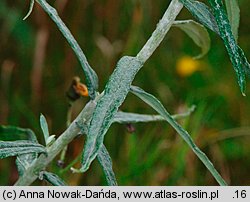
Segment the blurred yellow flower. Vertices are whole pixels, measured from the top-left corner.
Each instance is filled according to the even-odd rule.
[[[177,62],[176,67],[177,74],[182,77],[186,77],[190,76],[195,72],[199,70],[200,70],[200,62],[196,60],[195,60],[191,57],[187,56],[183,56],[185,57],[181,57]]]

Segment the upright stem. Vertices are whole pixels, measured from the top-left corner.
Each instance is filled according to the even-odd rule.
[[[168,8],[164,14],[162,18],[159,22],[156,29],[155,30],[149,40],[148,40],[144,46],[137,55],[137,58],[143,63],[145,63],[153,53],[160,44],[164,38],[167,33],[174,22],[177,16],[180,12],[183,7],[183,4],[178,1],[180,0],[172,0]]]

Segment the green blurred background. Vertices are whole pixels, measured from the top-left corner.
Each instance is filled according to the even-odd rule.
[[[230,185],[250,185],[250,149],[249,144],[250,126],[250,86],[248,85],[246,98],[242,96],[236,81],[236,77],[222,42],[215,34],[209,32],[211,37],[211,49],[205,57],[198,61],[192,61],[191,57],[196,56],[200,50],[185,33],[176,28],[172,28],[163,42],[136,77],[134,84],[157,96],[172,114],[182,112],[192,105],[196,104],[196,110],[191,116],[180,121],[184,128],[188,130],[198,145],[210,158],[215,166]],[[39,116],[42,112],[47,119],[51,133],[58,135],[65,130],[69,103],[65,94],[74,76],[79,76],[84,84],[84,76],[80,66],[74,54],[61,34],[53,23],[37,4],[31,15],[26,21],[22,21],[29,7],[29,1],[18,1],[0,0],[0,125],[14,125],[34,130],[41,142],[43,142],[42,134],[39,124]],[[99,75],[101,92],[116,63],[122,55],[136,55],[151,34],[168,5],[170,1],[160,0],[50,0],[49,3],[56,7],[60,15],[70,29],[82,48],[91,65]],[[113,124],[105,138],[105,143],[113,160],[113,165],[119,185],[217,185],[214,179],[183,141],[166,122],[144,124],[134,124],[136,132],[130,133],[127,126],[123,125]],[[106,185],[105,179],[99,164],[95,161],[88,172],[81,174],[72,174],[67,167],[82,151],[84,139],[79,137],[69,145],[64,168],[60,168],[57,164],[58,157],[51,163],[47,170],[57,173],[70,185]],[[250,23],[249,0],[240,0],[241,18],[239,33],[239,43],[250,59]],[[0,185],[12,185],[18,178],[14,158],[9,158],[0,161]],[[128,112],[149,113],[155,112],[134,96],[129,95],[121,109]],[[187,57],[198,66],[188,76],[177,69],[178,63]],[[82,98],[73,105],[73,118],[77,115],[89,98]],[[185,8],[177,19],[188,19],[192,18]],[[182,69],[188,68],[182,61]],[[45,184],[38,181],[34,185]]]

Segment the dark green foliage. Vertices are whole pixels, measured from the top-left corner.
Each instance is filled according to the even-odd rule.
[[[37,142],[36,136],[35,135],[33,131],[29,129],[25,129],[13,126],[0,126],[0,140],[3,141],[7,141],[24,140],[28,140],[32,141]]]
[[[19,140],[21,141],[0,141],[0,159],[6,158],[7,157],[20,155],[24,154],[35,153],[45,153],[46,155],[46,150],[42,145],[29,141]]]
[[[228,52],[230,59],[232,63],[237,76],[239,86],[241,91],[243,95],[245,95],[246,81],[246,75],[245,69],[249,69],[250,66],[245,57],[243,51],[239,48],[235,39],[233,35],[231,26],[226,13],[222,0],[209,0],[209,2],[212,8],[217,24],[219,28],[219,33],[224,42],[224,44]]]
[[[89,167],[91,163],[95,158],[103,143],[104,137],[106,133],[113,121],[114,116],[118,110],[120,106],[124,101],[129,91],[132,82],[136,74],[142,65],[135,57],[123,56],[118,62],[116,68],[113,73],[110,77],[104,91],[104,95],[98,100],[97,105],[94,111],[93,116],[91,120],[88,132],[87,140],[85,144],[82,162],[82,168],[80,169],[82,172],[86,171]]]
[[[183,4],[196,19],[200,21],[203,25],[207,27],[211,30],[217,33],[219,33],[219,29],[216,23],[216,21],[209,7],[203,3],[198,1],[190,0],[180,0]]]

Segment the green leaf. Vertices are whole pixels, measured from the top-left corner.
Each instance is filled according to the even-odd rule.
[[[51,185],[56,186],[67,186],[65,182],[59,177],[56,174],[45,171],[41,171],[39,179],[40,178],[41,180],[45,180],[51,184]]]
[[[112,168],[112,160],[105,146],[103,144],[102,146],[98,153],[97,158],[104,172],[107,182],[109,186],[117,186],[117,183],[115,175]]]
[[[165,119],[162,116],[158,115],[153,115],[139,114],[135,113],[121,112],[117,112],[114,118],[113,122],[122,123],[120,124],[132,123],[149,122],[162,121]]]
[[[52,135],[48,137],[46,144],[46,146],[50,146],[55,142],[56,138],[55,139],[56,135]]]
[[[155,110],[173,127],[181,137],[189,146],[197,156],[203,163],[214,177],[220,185],[227,185],[226,183],[214,167],[210,160],[208,158],[196,145],[187,131],[184,130],[171,116],[164,107],[159,100],[152,95],[137,87],[133,86],[131,88],[131,92],[135,95],[141,99]]]
[[[46,145],[47,145],[47,142],[49,138],[49,131],[47,122],[45,117],[42,113],[40,116],[40,125],[43,132],[44,137]]]
[[[245,62],[246,58],[242,58],[242,54],[239,52],[240,50],[233,35],[231,27],[227,16],[226,13],[222,0],[209,0],[209,2],[211,6],[217,23],[219,28],[219,32],[221,37],[223,40],[231,61],[232,63],[237,76],[238,83],[240,87],[241,93],[245,96],[246,81],[245,74],[245,69],[249,69],[249,66],[245,66],[244,60]]]
[[[238,31],[240,20],[240,10],[238,2],[238,0],[225,0],[226,10],[227,8],[227,14],[232,28],[232,32],[236,41],[238,40]]]
[[[94,70],[92,69],[87,60],[82,50],[70,31],[61,19],[58,14],[56,10],[45,1],[47,0],[36,0],[44,10],[50,17],[55,23],[65,38],[68,42],[78,59],[81,65],[83,70],[86,77],[86,82],[88,90],[89,95],[91,99],[94,99],[96,95],[96,91],[98,90],[98,77]]]
[[[34,6],[35,0],[30,0],[30,5],[29,10],[25,17],[22,19],[25,20],[29,17],[32,12]]]
[[[48,125],[45,117],[42,113],[40,116],[40,125],[43,132],[44,137],[46,146],[50,146],[55,140],[55,135],[51,135],[50,137],[49,132]]]
[[[36,136],[33,131],[29,129],[25,129],[13,126],[0,126],[0,140],[3,141],[12,141],[25,140],[29,140],[35,143],[38,143]],[[22,175],[26,169],[37,157],[37,153],[34,153],[30,154],[26,154],[18,155],[16,159],[16,163],[19,175],[19,176],[23,176]]]
[[[33,131],[29,129],[26,129],[13,126],[4,126],[0,125],[0,141],[7,141],[24,140],[28,140],[32,141],[37,142],[37,139]]]
[[[16,159],[15,163],[16,163],[19,176],[22,176],[28,167],[37,159],[38,155],[37,153],[29,153],[27,154],[19,154]]]
[[[198,21],[211,30],[217,33],[219,33],[219,30],[215,19],[209,7],[203,3],[198,1],[190,0],[180,0],[180,1]]]
[[[113,121],[114,115],[117,113],[118,109],[125,99],[129,91],[132,82],[136,74],[142,66],[141,62],[135,57],[124,56],[118,61],[117,66],[110,78],[104,90],[104,94],[98,101],[91,120],[88,132],[89,132],[84,148],[83,156],[82,161],[82,166],[79,172],[85,172],[89,167],[91,163],[96,157],[100,149],[103,144],[104,137],[107,131],[111,125]]]
[[[198,59],[206,55],[210,48],[210,43],[211,43],[209,35],[205,27],[202,25],[192,20],[186,20],[182,21],[174,21],[176,22],[172,25],[179,28],[185,32],[194,42],[195,44],[201,48],[201,54],[195,57],[195,59]]]
[[[112,122],[122,123],[120,124],[131,123],[148,122],[162,121],[166,120],[160,115],[153,115],[141,114],[124,112],[118,111],[120,112],[117,112],[114,118],[114,121]],[[179,114],[172,115],[172,118],[175,119],[179,119],[184,118],[188,116],[194,111],[195,107],[196,106],[192,106],[187,112]]]
[[[27,141],[22,140],[18,141],[0,141],[0,159],[6,158],[7,157],[20,155],[24,154],[35,153],[46,153],[46,149],[41,145],[33,142],[31,141]]]
[[[109,186],[116,186],[117,184],[116,178],[114,172],[112,168],[112,160],[105,146],[103,145],[102,144],[101,148],[98,153],[97,158],[101,166],[105,176],[107,182]],[[81,134],[86,134],[87,136],[89,135],[88,130],[88,124],[89,124],[88,122],[84,124],[77,123],[77,125],[80,129],[81,130]],[[72,168],[70,169],[74,172],[79,172],[79,170]]]

